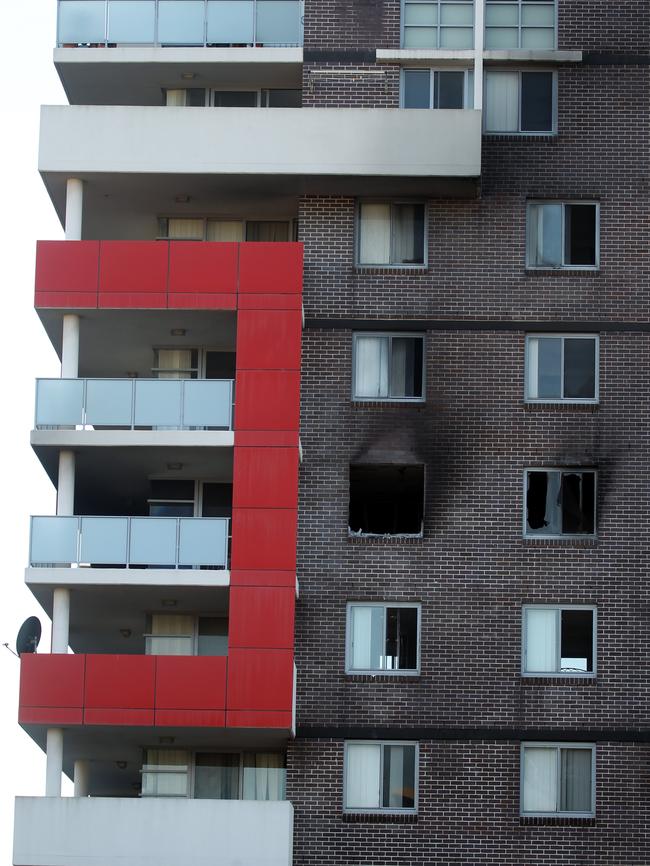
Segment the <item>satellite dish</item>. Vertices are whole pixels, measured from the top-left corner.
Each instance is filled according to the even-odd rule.
[[[37,617],[33,616],[26,619],[19,630],[16,641],[16,650],[19,656],[25,653],[35,653],[41,637],[41,625],[40,621]]]

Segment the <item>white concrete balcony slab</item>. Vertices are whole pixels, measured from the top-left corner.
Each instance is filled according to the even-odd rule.
[[[14,845],[13,862],[16,866],[176,866],[292,866],[293,806],[288,801],[270,802],[187,799],[178,797],[130,799],[118,798],[100,798],[18,797],[15,802]]]

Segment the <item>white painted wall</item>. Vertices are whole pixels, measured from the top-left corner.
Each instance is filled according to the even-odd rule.
[[[13,866],[132,866],[292,866],[293,806],[287,802],[226,801],[173,798],[30,798],[16,798]]]

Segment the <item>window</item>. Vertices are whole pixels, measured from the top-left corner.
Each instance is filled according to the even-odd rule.
[[[421,536],[424,505],[424,465],[414,465],[352,464],[350,470],[349,530],[352,535],[366,536]]]
[[[452,70],[408,69],[402,71],[402,107],[411,109],[460,109],[473,107],[473,72],[469,70]]]
[[[151,619],[151,632],[145,635],[145,653],[152,655],[179,655],[226,656],[228,651],[228,616],[196,616],[192,614],[152,614]]]
[[[547,134],[556,132],[555,114],[556,96],[556,78],[554,73],[549,71],[517,71],[487,70],[485,76],[485,98],[484,129],[486,133],[505,134]]]
[[[529,537],[595,536],[595,509],[596,473],[592,470],[567,469],[561,470],[531,470],[526,470],[526,514],[524,534]]]
[[[517,49],[536,50],[554,49],[556,44],[556,5],[555,0],[505,0],[487,0],[485,11],[485,49]]]
[[[424,205],[410,203],[366,202],[359,205],[358,258],[359,265],[398,266],[421,266],[425,264],[424,223]]]
[[[420,401],[424,400],[424,337],[394,334],[368,333],[370,334],[354,334],[353,339],[353,399],[358,400],[377,400]]]
[[[595,203],[553,203],[529,202],[527,206],[527,268],[538,268],[596,269],[599,264],[599,206]]]
[[[525,397],[527,401],[593,403],[598,402],[598,360],[599,338],[593,335],[527,335],[526,340],[526,377]]]
[[[417,809],[417,743],[370,743],[358,741],[345,743],[344,798],[344,807],[345,811],[364,812],[406,812],[415,813]]]
[[[222,107],[302,107],[302,91],[298,89],[279,89],[227,90],[213,90],[202,88],[186,88],[184,89],[166,89],[165,94],[165,105],[170,106],[201,107],[207,106]]]
[[[403,604],[365,604],[349,603],[347,609],[347,673],[368,672],[417,673],[419,668],[419,606]]]
[[[472,49],[474,44],[473,22],[474,18],[474,9],[472,0],[403,0],[402,15],[402,47],[407,48],[429,48]]]
[[[595,746],[588,744],[575,744],[532,743],[522,744],[521,761],[521,815],[562,815],[582,817],[593,816],[595,809]]]
[[[286,781],[285,755],[273,752],[192,752],[176,749],[148,749],[142,771],[142,797],[179,796],[200,799],[234,799],[276,801],[285,799]]]
[[[225,220],[210,218],[159,218],[158,238],[163,239],[224,242],[261,241],[269,242],[273,241],[282,242],[295,240],[297,223],[289,220],[257,220]]]
[[[563,607],[530,605],[523,608],[523,648],[522,671],[523,675],[594,675],[595,671],[596,639],[596,608],[575,606]]]

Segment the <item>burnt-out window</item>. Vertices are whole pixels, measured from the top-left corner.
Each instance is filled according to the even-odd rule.
[[[526,500],[525,535],[530,537],[543,536],[594,536],[596,531],[595,514],[596,473],[592,470],[572,469],[526,470]]]
[[[354,535],[421,535],[424,505],[424,465],[353,464],[350,469],[349,530]]]
[[[596,610],[592,607],[571,606],[566,607],[543,605],[526,605],[523,610],[523,650],[522,671],[524,675],[534,675],[593,676],[595,672],[596,628]]]
[[[594,335],[527,335],[526,340],[526,401],[541,401],[564,402],[586,402],[595,403],[598,399],[598,359],[599,337]]]
[[[361,333],[353,335],[353,400],[420,401],[424,400],[424,338],[420,335],[376,333]]]
[[[527,206],[527,268],[540,268],[595,269],[599,266],[599,207],[597,203],[587,203],[529,202]]]
[[[347,662],[346,669],[348,673],[365,672],[416,673],[419,666],[418,641],[419,606],[411,604],[349,603],[347,613]]]

